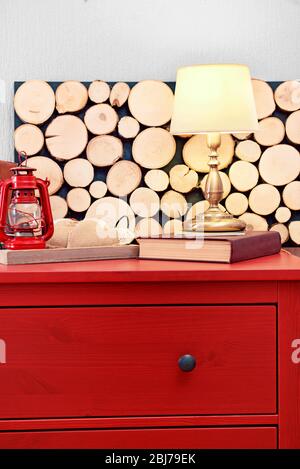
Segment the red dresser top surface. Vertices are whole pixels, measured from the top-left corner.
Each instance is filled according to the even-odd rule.
[[[0,264],[0,283],[51,283],[124,282],[153,282],[176,281],[234,281],[241,280],[245,281],[258,280],[300,280],[300,258],[283,251],[278,254],[248,261],[231,264],[176,261],[141,260],[136,259],[120,260],[106,260],[83,262],[40,264],[8,266]]]

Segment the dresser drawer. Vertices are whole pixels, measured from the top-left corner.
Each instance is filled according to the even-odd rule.
[[[25,432],[4,432],[0,434],[0,449],[67,449],[71,448],[78,449],[124,449],[128,448],[143,449],[183,449],[187,448],[208,449],[275,449],[277,445],[277,427],[229,428],[196,428],[156,429],[100,430]]]
[[[272,306],[171,306],[155,307],[110,307],[27,309],[0,310],[0,334],[6,345],[6,363],[0,365],[0,418],[70,417],[93,416],[173,415],[269,413],[276,413],[276,308]],[[193,355],[197,364],[192,371],[187,372],[180,369],[178,363],[179,358],[187,354]]]

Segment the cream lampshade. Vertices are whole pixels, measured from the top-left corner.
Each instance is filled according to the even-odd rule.
[[[223,194],[222,182],[218,170],[219,164],[217,150],[221,143],[221,133],[249,133],[257,130],[258,124],[249,68],[244,65],[220,64],[217,65],[197,65],[178,68],[177,75],[174,106],[170,129],[171,134],[182,135],[207,134],[207,142],[209,154],[208,164],[209,168],[204,194],[210,205],[204,215],[204,221],[192,221],[190,229],[194,231],[236,231],[245,229],[245,223],[235,219],[229,214],[220,210],[218,206]]]
[[[244,65],[219,64],[217,65],[197,65],[178,68],[177,75],[174,107],[170,130],[172,134],[195,134],[212,132],[223,133],[254,132],[258,127],[257,117],[249,69]]]

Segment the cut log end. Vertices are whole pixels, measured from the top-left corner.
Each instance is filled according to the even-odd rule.
[[[83,158],[77,158],[67,162],[64,168],[64,177],[66,181],[70,186],[75,187],[85,187],[89,185],[93,181],[94,177],[94,169],[91,163],[87,160]]]
[[[48,189],[49,195],[53,195],[60,189],[63,184],[63,174],[61,169],[59,165],[54,161],[50,158],[43,156],[32,156],[34,157],[28,158],[27,163],[28,167],[31,167],[37,169],[34,173],[35,176],[44,180],[47,178],[50,182]]]
[[[300,156],[297,149],[289,145],[283,144],[279,144],[266,149],[260,158],[259,167],[259,171],[262,178],[267,183],[277,186],[282,186],[292,181],[297,178],[300,172]]]
[[[282,110],[291,112],[300,109],[300,82],[296,80],[288,81],[280,84],[276,89],[275,92],[275,100],[277,104]]]
[[[295,244],[300,245],[300,221],[292,221],[289,225],[288,227],[291,240],[295,243]]]
[[[138,238],[146,238],[151,237],[158,236],[162,234],[162,228],[160,224],[156,219],[152,218],[142,218],[137,224],[135,230],[135,237]]]
[[[34,124],[41,124],[48,120],[53,113],[55,108],[55,97],[54,92],[47,82],[40,80],[30,80],[23,83],[16,91],[14,99],[14,107],[17,114],[23,122]]]
[[[108,100],[110,93],[110,89],[109,85],[105,82],[100,80],[94,80],[89,86],[88,91],[88,95],[91,101],[97,104],[99,104],[103,103]]]
[[[231,214],[235,216],[239,216],[246,212],[248,208],[248,201],[247,197],[243,194],[239,192],[232,192],[227,198],[225,202],[225,204],[227,211]]]
[[[185,215],[188,209],[188,205],[186,200],[184,196],[176,191],[170,190],[165,193],[162,197],[161,202],[161,208],[162,212],[170,218],[179,218]]]
[[[182,154],[184,162],[188,167],[198,172],[206,173],[210,170],[208,164],[209,158],[210,150],[207,145],[207,140],[206,135],[194,135],[184,145]],[[232,161],[234,154],[234,141],[231,135],[227,134],[222,134],[221,139],[221,144],[218,150],[219,170],[228,167]]]
[[[108,104],[98,104],[90,107],[86,112],[84,117],[84,121],[87,128],[90,132],[96,135],[105,135],[110,133],[114,131],[117,125],[118,121],[118,116],[115,110]]]
[[[54,220],[61,219],[65,218],[67,214],[68,210],[68,207],[67,203],[65,199],[57,195],[52,195],[54,196],[50,196],[50,202],[52,214]]]
[[[268,224],[265,218],[261,216],[254,213],[248,212],[246,212],[240,216],[239,219],[243,220],[246,224],[247,226],[247,230],[262,231],[268,231]]]
[[[300,181],[293,181],[285,186],[282,195],[284,203],[289,209],[294,210],[300,210]]]
[[[77,112],[81,110],[86,106],[88,99],[88,93],[86,87],[82,83],[78,81],[74,81],[70,80],[62,83],[58,86],[55,93],[56,101],[56,107],[57,111],[61,114],[69,112]]]
[[[145,218],[150,218],[156,215],[160,208],[160,200],[158,195],[152,190],[148,188],[138,187],[131,195],[129,201],[130,206],[136,215]]]
[[[289,231],[287,227],[284,224],[278,223],[271,226],[270,231],[275,231],[279,233],[280,235],[282,245],[283,244],[288,241],[289,237]]]
[[[275,110],[276,106],[273,95],[273,91],[269,84],[262,80],[252,79],[252,82],[254,97],[258,119],[262,119],[271,116]]]
[[[181,233],[183,230],[183,224],[181,220],[175,219],[171,219],[166,222],[163,227],[163,233],[170,236],[173,235],[175,235]]]
[[[135,225],[135,216],[133,211],[126,201],[115,197],[108,196],[95,201],[90,207],[87,212],[85,218],[93,218],[95,217],[103,220],[112,228],[116,227],[127,228],[132,231],[134,231]]]
[[[261,153],[261,149],[258,143],[255,142],[251,140],[243,140],[236,145],[235,152],[236,156],[240,159],[251,163],[255,162],[260,159]]]
[[[299,146],[300,142],[300,110],[289,115],[286,121],[286,133],[289,140],[291,142]]]
[[[163,191],[166,190],[169,184],[169,178],[168,174],[164,171],[159,169],[152,169],[154,170],[149,170],[146,174],[144,178],[144,180],[147,186],[151,189],[157,192]]]
[[[276,209],[275,217],[278,222],[282,224],[283,223],[285,223],[290,220],[291,216],[291,210],[287,207],[281,206],[283,207],[278,207],[277,211]]]
[[[176,191],[182,193],[187,193],[193,190],[198,184],[198,174],[193,170],[189,170],[188,166],[179,164],[172,167],[169,174],[171,187]]]
[[[134,160],[141,166],[148,169],[155,169],[165,167],[173,158],[176,151],[176,143],[174,137],[167,131],[165,129],[152,127],[144,130],[138,134],[133,142],[132,149],[132,155]]]
[[[245,161],[237,161],[230,166],[229,173],[229,178],[233,186],[240,192],[245,192],[252,189],[258,183],[259,175],[258,171],[255,165],[249,162]]]
[[[110,193],[116,196],[121,197],[125,196],[129,194],[135,190],[139,185],[141,181],[142,177],[142,173],[140,167],[135,163],[131,161],[125,160],[121,160],[113,165],[108,172],[106,180],[107,187]]]
[[[284,138],[285,134],[285,128],[283,122],[279,118],[275,117],[270,117],[263,119],[259,122],[259,126],[258,131],[255,132],[254,135],[255,140],[261,145],[266,146],[272,146],[281,143]]]
[[[249,206],[254,213],[261,215],[268,215],[276,211],[279,206],[281,198],[280,194],[277,188],[269,184],[260,184],[253,188],[249,196]]]
[[[143,125],[151,127],[161,126],[170,121],[172,115],[174,96],[170,87],[165,83],[161,81],[151,80],[145,80],[136,84],[131,90],[128,100],[129,109],[132,115]]]
[[[102,167],[111,166],[119,160],[123,155],[123,146],[122,141],[118,138],[114,136],[110,135],[103,135],[95,137],[89,141],[86,151],[87,158],[94,166],[98,167]]]
[[[92,197],[96,199],[99,199],[105,196],[107,192],[107,186],[105,182],[101,181],[93,181],[89,188],[89,191]]]
[[[15,148],[17,152],[25,151],[28,156],[36,155],[43,147],[44,143],[44,136],[42,131],[36,126],[32,124],[24,124],[16,128],[14,135]]]
[[[79,117],[71,115],[57,116],[48,126],[45,133],[46,139],[46,145],[51,155],[59,160],[69,160],[78,156],[84,151],[88,141],[88,133],[86,127]]]
[[[120,119],[120,120],[118,124],[118,131],[119,135],[127,139],[135,138],[139,132],[140,128],[140,124],[137,120],[130,116],[125,116]]]
[[[91,203],[91,197],[89,193],[86,189],[82,188],[74,188],[69,191],[67,195],[67,203],[70,209],[74,211],[79,213],[84,212],[90,207]]]
[[[120,107],[124,105],[128,98],[130,92],[130,88],[128,84],[124,82],[117,82],[119,83],[115,83],[110,93],[110,97],[109,97],[111,106],[115,106]]]

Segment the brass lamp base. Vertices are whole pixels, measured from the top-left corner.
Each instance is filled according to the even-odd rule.
[[[220,133],[214,132],[207,134],[207,144],[210,151],[208,164],[209,168],[209,172],[207,178],[204,191],[204,195],[209,204],[209,208],[204,212],[203,217],[194,219],[189,222],[185,222],[184,229],[191,231],[204,232],[224,232],[241,231],[245,229],[246,225],[242,220],[235,219],[232,215],[219,209],[219,203],[222,199],[223,195],[223,184],[218,169],[219,164],[217,151],[221,144],[221,137]]]
[[[226,232],[241,231],[246,228],[246,223],[241,220],[235,218],[227,212],[223,212],[217,208],[209,208],[204,214],[203,221],[196,218],[191,220],[190,222],[186,222],[184,228],[189,231],[202,232]]]

